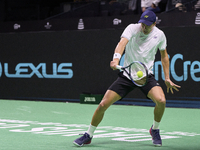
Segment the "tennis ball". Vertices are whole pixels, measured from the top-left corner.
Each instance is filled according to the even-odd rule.
[[[138,71],[137,74],[137,75],[140,79],[143,75],[143,72],[142,71]]]

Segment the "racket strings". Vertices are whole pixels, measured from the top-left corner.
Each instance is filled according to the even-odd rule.
[[[129,72],[131,76],[133,79],[134,80],[139,80],[144,77],[146,76],[146,70],[142,64],[138,63],[133,63],[129,69]],[[138,77],[137,74],[138,71],[142,71],[143,72],[143,76],[142,77]]]

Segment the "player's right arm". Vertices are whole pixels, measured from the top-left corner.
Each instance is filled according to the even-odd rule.
[[[122,56],[122,55],[129,40],[126,38],[122,37],[116,47],[114,53],[118,53],[119,54]],[[113,58],[113,59],[110,63],[110,67],[114,70],[116,70],[116,65],[118,65],[120,60],[119,58]]]

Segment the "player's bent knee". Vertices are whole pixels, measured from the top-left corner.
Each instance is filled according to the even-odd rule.
[[[162,105],[166,105],[166,101],[165,97],[160,97],[160,98],[156,100],[158,104]]]
[[[98,109],[98,110],[102,112],[106,111],[109,106],[107,106],[103,101],[99,104]]]

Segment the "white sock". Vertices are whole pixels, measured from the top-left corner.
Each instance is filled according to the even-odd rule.
[[[90,136],[91,138],[93,136],[94,132],[96,129],[96,127],[90,124],[90,125],[87,132]]]
[[[157,122],[154,120],[152,129],[159,129],[159,126],[160,122]]]

